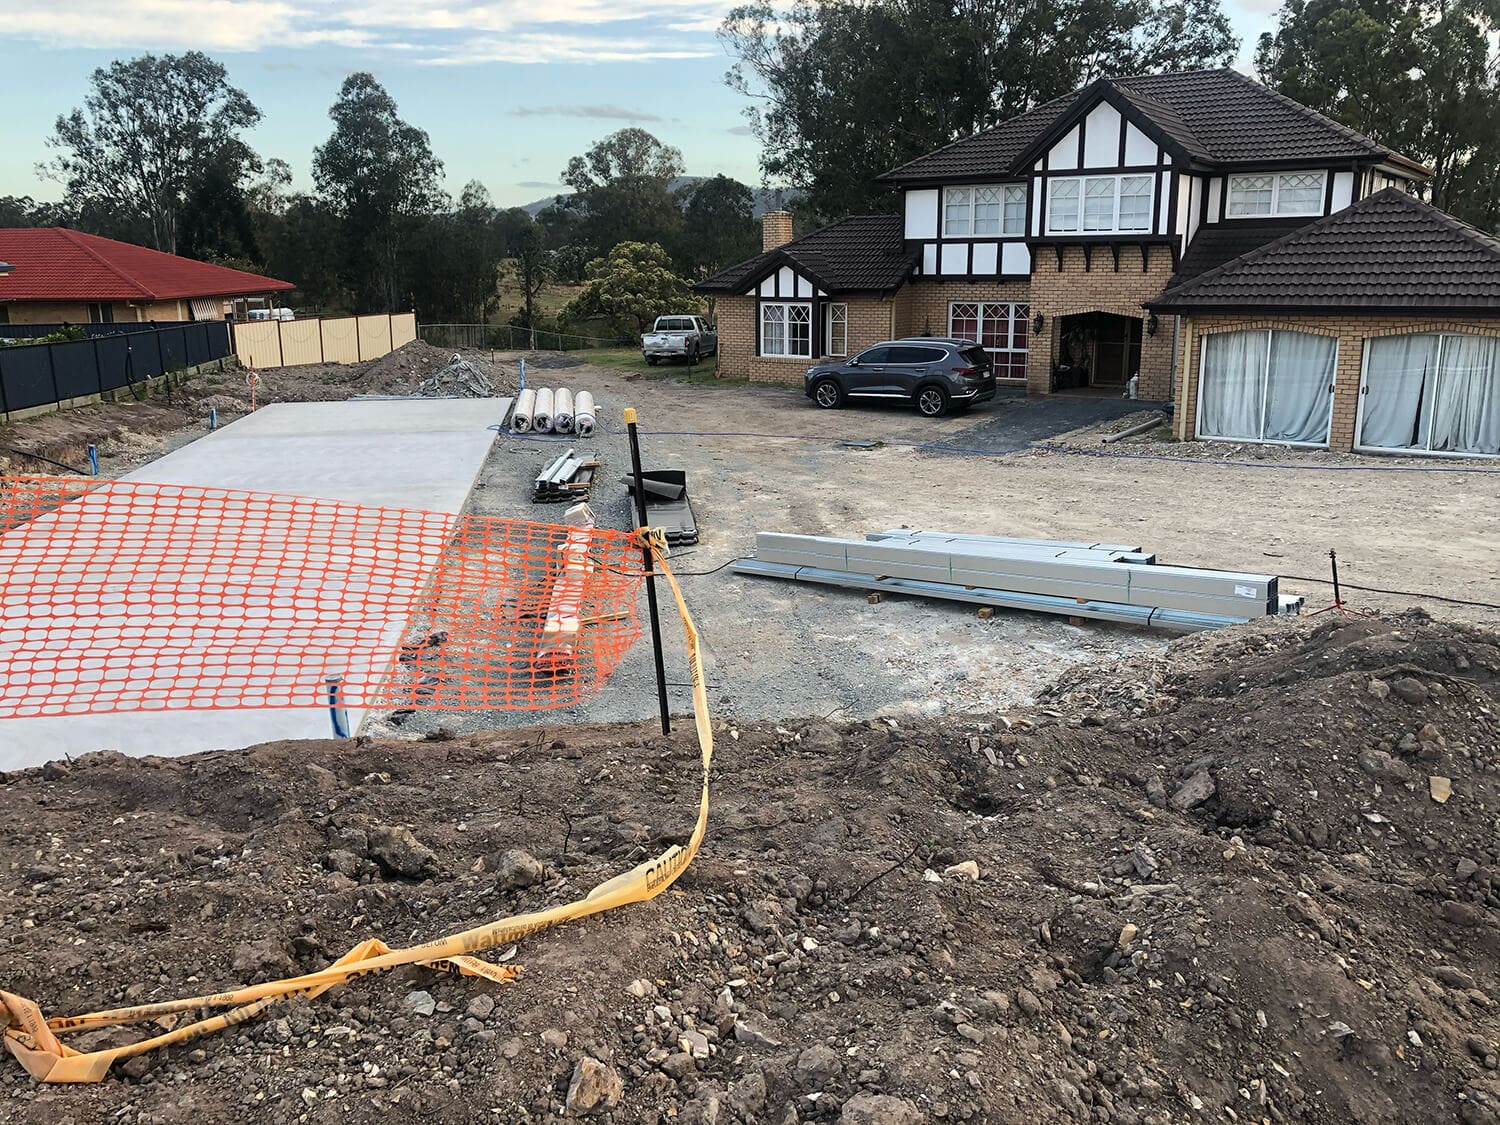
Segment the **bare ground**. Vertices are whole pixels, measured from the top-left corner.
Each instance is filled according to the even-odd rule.
[[[21,1122],[543,1121],[564,1115],[571,1078],[587,1056],[621,1078],[618,1102],[598,1115],[616,1121],[1308,1122],[1494,1125],[1500,1121],[1500,908],[1496,892],[1500,636],[1411,615],[1392,621],[1274,622],[1180,640],[1147,667],[1101,665],[1074,673],[1038,706],[978,720],[720,725],[711,831],[699,861],[663,898],[522,942],[520,983],[504,987],[413,972],[361,981],[314,1002],[277,1006],[263,1023],[136,1059],[95,1087],[37,1087],[13,1064],[0,1071],[5,1120]],[[367,935],[401,945],[568,898],[678,839],[690,825],[696,772],[691,739],[624,725],[495,732],[430,743],[302,743],[170,760],[105,756],[9,776],[0,787],[0,887],[7,903],[0,980],[57,1014],[188,994],[320,965]],[[404,823],[436,854],[428,875],[403,880],[368,857],[371,828]],[[535,884],[496,876],[505,849],[525,848],[545,867]],[[1429,797],[1430,775],[1452,779],[1446,804]],[[947,868],[974,861],[979,880]]]

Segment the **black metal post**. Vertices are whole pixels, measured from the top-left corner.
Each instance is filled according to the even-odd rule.
[[[663,735],[671,733],[657,594],[655,583],[653,554],[649,546],[643,542],[641,550],[645,569],[649,612],[653,645],[661,726]],[[647,516],[644,484],[635,408],[627,408],[625,412],[631,454],[638,527],[647,527]]]
[[[1343,604],[1340,587],[1338,574],[1336,552],[1334,549],[1330,549],[1329,554],[1332,576],[1332,582],[1334,593],[1334,605],[1341,608]]]

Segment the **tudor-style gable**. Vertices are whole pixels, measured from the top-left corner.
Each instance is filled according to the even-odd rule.
[[[1152,253],[1169,254],[1173,264],[1205,258],[1188,253],[1200,230],[1245,227],[1239,234],[1209,238],[1205,247],[1276,238],[1289,225],[1328,215],[1385,186],[1409,186],[1430,173],[1424,167],[1231,70],[1098,80],[1076,92],[884,174],[903,194],[903,235],[919,255],[919,276],[949,280],[1003,280],[1028,276],[1037,253],[1076,243],[1088,258],[1105,252],[1116,269],[1124,246],[1145,268]]]

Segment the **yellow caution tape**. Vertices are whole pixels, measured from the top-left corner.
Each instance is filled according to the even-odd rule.
[[[396,951],[375,939],[364,941],[327,967],[307,974],[219,993],[68,1017],[45,1018],[37,1004],[0,989],[5,1046],[36,1080],[52,1083],[100,1081],[115,1061],[258,1019],[276,1001],[295,996],[313,997],[350,980],[411,964],[497,981],[512,981],[521,971],[519,966],[501,966],[467,955],[512,942],[565,922],[656,897],[680,876],[696,855],[706,830],[709,804],[709,774],[714,745],[702,670],[699,636],[678,583],[664,559],[658,536],[641,528],[642,541],[651,546],[656,567],[669,583],[683,623],[691,677],[694,719],[701,757],[702,779],[698,817],[689,841],[597,886],[583,899],[558,907],[512,917]],[[61,1043],[57,1034],[150,1021],[179,1013],[226,1008],[230,1010],[132,1044],[83,1054]]]

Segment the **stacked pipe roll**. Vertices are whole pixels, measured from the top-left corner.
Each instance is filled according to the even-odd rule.
[[[555,432],[565,434],[573,432],[574,426],[574,399],[573,392],[566,388],[558,388],[554,394],[553,427]]]
[[[576,395],[574,404],[573,419],[574,430],[579,437],[591,437],[596,424],[594,398],[590,392],[581,389]]]
[[[554,391],[549,388],[539,388],[536,392],[535,404],[532,415],[532,425],[534,430],[539,433],[551,432],[553,423],[554,409]]]
[[[535,389],[523,389],[517,395],[512,415],[511,427],[514,432],[521,433],[526,433],[531,431],[533,424],[533,416],[535,405],[536,393]]]

